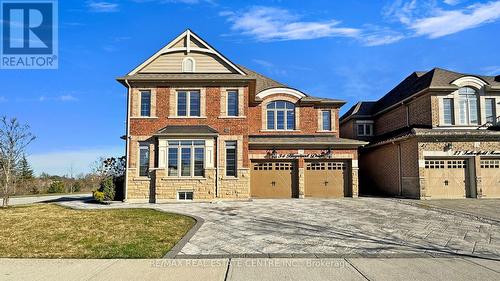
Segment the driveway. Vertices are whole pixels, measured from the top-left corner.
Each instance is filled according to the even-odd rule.
[[[455,200],[422,200],[418,201],[412,200],[404,200],[418,206],[436,208],[444,210],[444,211],[461,213],[491,220],[495,221],[500,223],[500,199],[459,199]]]
[[[239,256],[250,257],[272,256],[277,257],[354,257],[359,256],[396,257],[409,257],[435,255],[453,255],[457,254],[500,259],[500,224],[477,221],[471,218],[444,213],[431,209],[425,209],[400,203],[396,200],[375,198],[347,198],[331,200],[296,199],[292,200],[255,200],[251,202],[238,202],[159,204],[134,204],[120,203],[104,206],[75,201],[59,204],[77,208],[118,208],[143,207],[198,216],[206,220],[201,227],[180,250],[177,256],[186,258]]]
[[[13,206],[16,205],[22,205],[38,203],[50,203],[68,201],[82,201],[92,199],[92,193],[78,193],[76,194],[67,194],[45,195],[19,196],[9,198],[9,205]]]

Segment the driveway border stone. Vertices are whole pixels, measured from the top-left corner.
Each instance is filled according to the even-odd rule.
[[[176,245],[170,249],[170,251],[165,254],[163,258],[166,259],[171,259],[176,257],[181,250],[189,241],[196,233],[201,227],[205,221],[203,218],[196,216],[188,214],[186,214],[171,212],[164,211],[157,209],[154,210],[165,212],[163,213],[173,213],[186,216],[193,218],[196,222],[194,226],[186,233],[182,239],[178,241]]]

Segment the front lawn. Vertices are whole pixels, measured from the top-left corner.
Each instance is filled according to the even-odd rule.
[[[196,223],[193,218],[180,215],[164,213],[149,209],[80,210],[74,210],[51,204],[40,204],[27,206],[0,209],[0,257],[33,258],[159,258],[166,254],[187,232]]]

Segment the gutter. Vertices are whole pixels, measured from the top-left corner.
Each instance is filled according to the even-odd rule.
[[[130,106],[131,92],[131,87],[128,81],[129,80],[124,81],[127,86],[128,91],[127,96],[127,107],[126,128],[126,134],[125,138],[126,144],[126,153],[125,151],[126,159],[125,181],[124,184],[124,197],[123,201],[126,202],[128,197],[128,185],[129,163],[129,157],[130,135],[130,120],[131,110]]]

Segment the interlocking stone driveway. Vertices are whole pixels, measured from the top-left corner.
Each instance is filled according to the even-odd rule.
[[[298,256],[314,254],[317,256],[326,255],[351,256],[355,255],[368,256],[372,255],[381,256],[402,256],[426,254],[459,254],[500,259],[500,225],[487,223],[468,218],[403,204],[391,199],[369,198],[325,200],[300,199],[292,200],[256,200],[248,202],[191,203],[185,204],[132,204],[120,203],[107,206],[102,206],[80,202],[65,202],[61,205],[79,208],[102,208],[147,207],[168,211],[194,215],[204,218],[205,222],[197,232],[181,250],[177,257],[191,257],[197,255],[222,255],[265,254],[281,256],[291,254]]]

